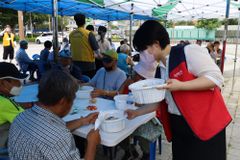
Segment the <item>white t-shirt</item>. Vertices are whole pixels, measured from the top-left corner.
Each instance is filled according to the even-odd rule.
[[[118,68],[115,69],[115,70],[107,72],[104,68],[103,66],[102,68],[100,68],[92,79],[91,78],[90,84],[95,87],[95,88],[100,89],[111,91],[115,91],[119,90],[119,89],[123,83],[126,79],[127,78],[125,72]]]
[[[209,79],[215,83],[220,89],[224,83],[224,79],[222,74],[218,66],[212,60],[209,54],[206,49],[194,44],[191,45],[187,45],[184,49],[186,60],[187,65],[188,67],[188,71],[194,75],[194,76],[199,77],[203,76]],[[181,115],[176,105],[170,92],[168,90],[166,93],[166,101],[168,104],[168,111],[172,114]],[[167,60],[166,67],[161,66],[161,72],[163,76],[161,77],[165,79],[165,80],[169,79],[168,70],[169,62],[169,58],[167,58]]]
[[[97,38],[98,46],[99,44],[100,53],[104,53],[105,51],[113,49],[112,48],[110,43],[105,37],[103,43],[100,38],[100,36],[95,37]]]

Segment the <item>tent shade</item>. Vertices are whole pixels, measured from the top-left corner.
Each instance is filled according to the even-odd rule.
[[[104,5],[104,0],[77,0],[77,1],[85,3],[90,3],[102,6]]]
[[[167,3],[160,7],[156,8],[155,7],[152,11],[152,13],[154,17],[157,17],[161,19],[166,19],[168,12],[170,12],[178,3],[178,1],[176,0],[169,0],[168,3]]]
[[[159,19],[163,18],[169,20],[177,21],[186,20],[191,20],[216,18],[225,19],[226,4],[226,0],[203,0],[199,1],[193,0],[103,0],[104,7],[113,9],[126,12],[131,13],[148,16],[153,16]],[[237,7],[240,7],[239,2],[231,2],[236,6],[230,5],[230,13],[229,18],[238,18],[238,11]],[[88,0],[89,3],[93,4],[97,3],[98,0]],[[87,1],[87,0],[78,0],[81,1]]]
[[[81,3],[75,0],[62,0],[58,1],[58,14],[64,16],[72,16],[76,14],[77,13],[81,13],[88,17],[95,19],[106,20],[106,21],[123,20],[129,20],[130,18],[130,13],[112,9],[100,7],[96,5],[93,4]],[[2,8],[6,8],[23,11],[26,12],[32,12],[44,14],[52,14],[52,0],[2,0],[4,1],[0,1],[0,7]],[[154,19],[149,16],[143,15],[134,15],[133,19],[139,19],[141,20]]]

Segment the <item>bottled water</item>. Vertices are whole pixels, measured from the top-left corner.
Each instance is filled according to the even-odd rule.
[[[130,107],[134,105],[134,97],[132,93],[130,91],[127,98],[127,105]]]

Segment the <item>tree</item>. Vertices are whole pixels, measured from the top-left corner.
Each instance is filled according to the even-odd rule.
[[[62,31],[63,28],[63,31],[66,27],[68,23],[68,18],[64,16],[58,16],[58,30],[61,31]]]
[[[192,21],[179,21],[174,24],[179,26],[180,25],[185,25],[183,26],[187,25],[185,26],[190,26],[194,25],[194,22]]]
[[[31,13],[32,19],[32,21],[36,23],[41,24],[48,21],[48,15],[45,14]],[[25,13],[24,16],[24,20],[25,24],[30,24],[30,13]]]
[[[48,15],[44,14],[32,13],[25,13],[24,16],[24,24],[30,26],[30,16],[31,14],[32,21],[34,28],[34,29],[39,28],[43,29],[48,28],[48,25],[45,23],[48,23]]]
[[[200,19],[202,20],[198,20],[196,25],[194,26],[198,28],[203,28],[208,30],[212,30],[216,29],[221,26],[221,22],[217,19]]]
[[[9,25],[14,29],[18,23],[18,16],[17,11],[9,9],[4,8],[0,8],[0,25],[1,29],[5,29],[3,28],[7,25]]]
[[[174,24],[173,21],[169,20],[171,21],[165,20],[159,20],[159,23],[166,27],[167,28],[173,28]]]
[[[49,23],[49,15],[44,14],[32,13],[31,14],[32,18],[32,22],[34,25],[34,29],[48,29]],[[58,16],[58,30],[61,31],[62,27],[64,30],[67,24],[68,24],[67,22],[67,18],[63,16]],[[25,18],[24,16],[25,20],[24,18],[25,25],[29,25],[30,27],[30,13],[25,13]]]
[[[238,19],[236,18],[231,18],[233,19],[228,19],[228,25],[238,25]],[[222,23],[223,26],[225,24],[225,20],[223,20]]]

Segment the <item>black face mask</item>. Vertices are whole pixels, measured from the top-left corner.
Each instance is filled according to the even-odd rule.
[[[113,69],[112,65],[111,67],[105,67],[104,65],[105,70],[108,72],[112,71]]]

